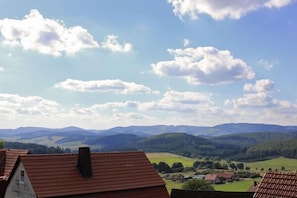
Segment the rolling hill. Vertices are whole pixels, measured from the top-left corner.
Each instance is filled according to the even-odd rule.
[[[74,150],[81,146],[90,146],[92,149],[102,151],[125,150],[143,150],[147,152],[170,152],[185,156],[197,156],[222,157],[232,159],[251,160],[260,156],[264,158],[271,156],[272,152],[261,152],[265,155],[259,155],[257,148],[269,148],[264,144],[272,145],[279,148],[279,145],[274,143],[281,140],[285,141],[297,139],[297,126],[289,126],[269,125],[265,124],[231,123],[210,127],[188,126],[183,125],[177,126],[158,125],[154,126],[141,126],[117,127],[105,130],[89,130],[76,127],[69,127],[58,129],[52,129],[37,127],[23,127],[15,129],[0,129],[0,139],[10,142],[36,143],[48,146],[57,146],[70,148]],[[289,143],[291,149],[287,153],[294,149],[293,143]],[[278,155],[285,155],[281,151]],[[254,147],[253,153],[250,149]],[[289,156],[295,156],[293,153]]]

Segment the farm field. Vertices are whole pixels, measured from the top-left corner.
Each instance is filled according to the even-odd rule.
[[[174,162],[181,162],[184,166],[185,167],[192,167],[196,159],[192,158],[189,158],[174,154],[170,153],[146,153],[146,155],[152,164],[153,163],[158,163],[162,161],[167,163],[167,164],[171,166]]]
[[[292,159],[281,157],[278,158],[270,159],[271,160],[260,161],[256,162],[246,163],[243,165],[250,167],[252,172],[253,171],[258,172],[267,172],[270,167],[272,171],[276,170],[280,171],[283,166],[285,169],[285,171],[297,171],[297,159]],[[265,169],[262,171],[261,170],[261,169]]]
[[[254,180],[255,181],[259,182],[260,180],[259,178],[255,180],[251,179],[248,179],[231,183],[222,184],[218,184],[214,185],[213,186],[216,191],[224,191],[241,192],[245,192],[254,184]],[[166,180],[165,178],[166,187],[168,192],[170,193],[172,189],[181,189],[183,184],[183,183],[171,181],[172,180]]]
[[[276,170],[280,171],[282,167],[284,167],[286,172],[287,171],[296,171],[297,169],[297,159],[293,159],[281,157],[277,158],[276,158],[268,160],[253,162],[244,163],[244,167],[250,167],[251,171],[264,173],[268,171],[270,167],[273,171]],[[174,162],[180,162],[186,167],[192,167],[194,162],[199,159],[191,158],[189,158],[174,154],[170,153],[146,153],[146,155],[152,164],[153,163],[158,163],[162,161],[166,163],[171,166]],[[263,168],[263,171],[260,170]]]
[[[260,182],[260,179],[252,180],[254,179],[245,179],[247,180],[238,181],[230,183],[222,184],[213,185],[216,191],[224,191],[241,192],[246,192],[254,183],[254,181]]]
[[[250,167],[250,171],[255,172],[259,172],[257,173],[263,174],[268,171],[269,167],[272,170],[276,170],[280,171],[283,166],[286,171],[297,171],[297,159],[292,159],[281,157],[278,158],[268,160],[255,162],[244,163],[244,167]],[[170,153],[146,153],[146,157],[147,156],[151,163],[158,163],[162,161],[166,163],[170,166],[175,162],[180,162],[186,167],[192,167],[194,162],[199,159],[189,158],[174,154]],[[245,192],[253,185],[254,181],[260,182],[260,178],[254,179],[247,179],[231,183],[213,185],[216,191],[224,191]],[[177,189],[181,189],[182,183],[173,181],[166,179],[164,179],[169,194],[173,188]],[[191,174],[188,172],[186,173],[180,173],[186,175]]]
[[[181,189],[183,184],[178,182],[176,182],[169,180],[164,179],[165,184],[166,182],[166,187],[169,194],[170,194],[172,189]]]

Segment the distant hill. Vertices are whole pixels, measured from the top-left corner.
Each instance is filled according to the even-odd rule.
[[[270,145],[276,148],[280,148],[280,145],[274,143],[281,140],[297,140],[297,126],[285,126],[261,124],[237,123],[231,123],[210,127],[189,126],[183,125],[177,126],[167,125],[141,126],[117,127],[105,130],[89,130],[76,127],[69,127],[57,129],[51,129],[39,127],[23,127],[15,129],[0,129],[0,138],[6,142],[36,143],[52,147],[56,147],[69,148],[75,150],[80,146],[89,146],[94,150],[104,151],[127,150],[142,150],[148,152],[169,152],[187,156],[217,157],[241,160],[251,160],[259,158],[270,158],[273,153],[264,151],[259,155],[259,151],[269,147],[264,144]],[[288,152],[279,152],[279,155],[287,155],[294,148],[293,143],[289,142],[290,148]],[[294,153],[288,156],[295,156]]]
[[[226,123],[228,124],[217,125],[213,127],[210,127],[206,130],[202,131],[202,133],[198,133],[195,135],[204,135],[212,137],[214,136],[218,136],[230,134],[248,133],[255,132],[297,132],[297,126],[285,126],[269,124],[261,124],[241,123]]]
[[[238,146],[242,148],[248,147],[260,144],[277,141],[282,140],[286,140],[297,139],[297,132],[252,132],[250,133],[246,133],[232,134],[214,137],[211,137],[210,140],[222,144],[230,144]]]
[[[246,153],[249,155],[254,155],[262,157],[263,156],[281,156],[291,158],[297,158],[297,139],[293,139],[291,140],[282,140],[266,143],[261,144],[253,146],[247,149]]]
[[[160,134],[167,133],[185,133],[195,135],[206,136],[210,137],[231,134],[245,133],[256,132],[297,132],[297,126],[286,126],[267,124],[261,124],[239,123],[230,123],[226,124],[218,125],[212,127],[200,126],[176,125],[178,126],[170,125],[165,125],[143,126],[138,126],[116,127],[104,130],[94,130],[84,129],[76,127],[70,127],[54,129],[49,128],[33,127],[22,127],[15,129],[0,129],[0,137],[22,136],[25,135],[29,138],[35,133],[43,133],[41,134],[52,136],[56,134],[63,135],[67,136],[69,133],[73,133],[85,135],[90,135],[99,134],[104,135],[127,134],[133,134],[139,136],[147,136]]]
[[[158,135],[152,136],[146,138],[142,138],[133,142],[128,143],[122,147],[118,147],[119,150],[142,150],[146,152],[169,152],[189,157],[206,156],[221,157],[234,154],[240,149],[236,146],[216,143],[204,138],[199,137],[184,133],[166,133]]]

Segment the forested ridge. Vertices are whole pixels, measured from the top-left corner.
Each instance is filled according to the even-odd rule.
[[[90,146],[93,151],[122,151],[141,150],[145,152],[169,152],[188,157],[203,157],[242,161],[254,161],[272,158],[280,156],[291,158],[297,158],[297,132],[270,132],[272,131],[262,132],[238,133],[212,137],[199,136],[182,132],[175,132],[159,134],[155,135],[145,136],[143,134],[139,135],[126,133],[112,134],[107,134],[91,132],[85,134],[82,129],[72,128],[59,130],[56,134],[54,130],[41,133],[40,130],[35,132],[29,131],[29,136],[21,135],[25,138],[20,138],[13,142],[3,140],[5,148],[28,149],[33,153],[52,153],[75,152],[80,145]],[[41,145],[27,142],[35,142],[41,138],[51,143],[51,146],[46,144]],[[69,149],[67,145],[73,145]],[[26,143],[20,143],[24,140]]]

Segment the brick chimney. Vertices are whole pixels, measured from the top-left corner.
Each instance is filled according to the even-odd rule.
[[[88,147],[80,147],[79,150],[77,162],[77,166],[79,170],[82,177],[87,178],[91,178],[92,176],[91,156],[90,152],[90,148]]]

